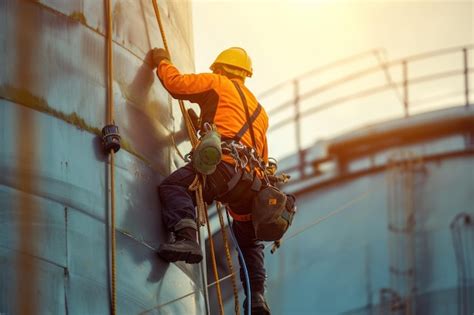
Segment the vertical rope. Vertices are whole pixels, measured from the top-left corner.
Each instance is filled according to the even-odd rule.
[[[187,131],[187,133],[193,148],[196,147],[199,141],[197,137],[196,132],[192,123],[191,119],[188,114],[185,108],[182,100],[179,100],[180,109],[184,120]],[[190,186],[195,186],[194,191],[195,191],[198,211],[198,216],[201,225],[204,225],[204,217],[203,213],[208,211],[207,210],[203,202],[198,202],[203,199],[202,197],[202,192],[203,180],[198,175],[195,180],[201,181],[199,182],[195,182]],[[156,0],[152,0],[152,2],[156,18],[158,24],[164,47],[168,52],[171,56],[168,45],[159,9]]]
[[[224,309],[223,305],[221,288],[220,286],[215,255],[214,245],[210,228],[207,208],[202,195],[202,188],[206,177],[197,175],[194,181],[190,186],[189,189],[195,191],[197,204],[198,218],[201,224],[206,220],[211,250],[211,255],[213,266],[213,270],[216,281],[216,287],[217,291],[220,314],[224,314]],[[179,100],[179,105],[185,124],[189,138],[193,148],[195,148],[199,141],[197,137],[196,132],[182,100]],[[165,33],[158,6],[156,0],[152,0],[153,7],[155,12],[156,19],[158,24],[164,47],[168,52],[171,55]]]
[[[110,4],[110,0],[105,0],[106,20],[106,47],[107,69],[107,88],[106,92],[107,96],[107,122],[112,123],[114,119],[114,111],[113,102],[114,104],[113,95],[113,66],[112,43],[112,14]]]
[[[240,311],[238,295],[238,291],[235,273],[234,272],[231,255],[228,242],[227,233],[226,233],[224,220],[222,212],[222,205],[220,202],[216,202],[216,206],[219,218],[221,229],[222,236],[224,244],[227,262],[229,269],[230,274],[232,275],[231,279],[232,283],[234,298],[234,306],[235,314],[240,315]],[[230,224],[228,228],[231,228]]]
[[[204,226],[206,223],[206,217],[205,212],[207,212],[207,210],[202,194],[202,187],[201,183],[205,181],[205,179],[204,178],[200,179],[200,174],[197,174],[194,179],[192,183],[189,185],[188,190],[193,191],[195,191],[196,196],[197,212],[197,220],[199,224],[199,226]]]
[[[114,152],[112,149],[109,153],[109,162],[110,184],[111,189],[110,194],[110,205],[109,214],[110,220],[109,224],[110,242],[111,250],[109,254],[110,256],[110,281],[111,311],[112,315],[116,315],[116,248],[115,225],[115,176],[114,172],[115,166]],[[106,48],[107,70],[107,89],[106,93],[107,97],[107,120],[110,125],[114,120],[113,79],[113,65],[112,42],[112,12],[110,4],[110,0],[105,0],[106,26]]]
[[[219,314],[223,315],[224,313],[224,309],[222,295],[219,276],[218,274],[216,261],[214,244],[212,236],[212,232],[211,232],[209,219],[207,211],[206,210],[205,214],[207,225],[208,234],[210,246],[212,262],[213,266],[213,271],[215,279],[217,295],[218,299],[219,310]]]
[[[116,315],[116,246],[115,223],[115,191],[114,158],[114,153],[112,149],[110,156],[110,169],[111,191],[111,197],[110,220],[110,233],[111,251],[110,255],[111,271],[111,297],[112,315]]]
[[[152,2],[155,13],[157,20],[159,28],[159,32],[160,30],[162,40],[163,40],[164,47],[169,53],[169,49],[166,36],[162,22],[158,5],[157,4],[156,0],[153,0]]]
[[[184,106],[184,102],[182,100],[178,100],[179,102],[180,109],[185,120],[185,123],[190,141],[193,147],[197,146],[198,139],[190,118]],[[169,48],[160,14],[159,8],[157,4],[156,0],[152,0],[153,6],[158,24],[164,47],[171,55]]]

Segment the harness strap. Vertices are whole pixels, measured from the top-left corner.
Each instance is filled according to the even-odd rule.
[[[243,136],[247,131],[249,128],[249,124],[247,121],[233,138],[234,139],[237,141],[240,141]],[[262,107],[260,103],[258,103],[258,105],[254,112],[253,113],[248,120],[250,123],[250,126],[254,122],[260,113],[262,109]],[[255,147],[255,142],[254,145]]]
[[[251,119],[248,106],[247,101],[243,92],[237,82],[231,80],[238,92],[242,101],[245,111],[247,122],[242,128],[239,132],[238,134],[243,133],[239,136],[242,137],[245,132],[250,128],[250,132],[253,145],[256,151],[256,143],[254,131],[253,127],[253,123],[261,111],[261,106],[259,103],[255,111],[252,115],[252,119]],[[246,129],[242,131],[242,129]]]

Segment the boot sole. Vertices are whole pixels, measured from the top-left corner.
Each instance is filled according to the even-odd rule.
[[[169,262],[184,261],[189,264],[196,264],[201,262],[203,258],[202,254],[198,252],[189,251],[181,252],[173,250],[165,249],[162,249],[158,250],[158,255],[164,259]]]

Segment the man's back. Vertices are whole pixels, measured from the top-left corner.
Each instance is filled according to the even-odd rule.
[[[237,134],[246,123],[247,119],[243,102],[235,85],[234,82],[238,84],[242,91],[248,107],[249,117],[256,112],[258,106],[258,102],[255,97],[245,86],[241,80],[227,78],[226,76],[212,73],[192,74],[181,75],[177,69],[171,64],[167,62],[161,62],[157,70],[158,75],[167,89],[174,97],[187,100],[199,104],[201,111],[201,117],[202,123],[207,122],[215,124],[219,133],[223,139],[234,139]],[[268,154],[266,136],[266,132],[268,128],[268,117],[262,106],[252,125],[255,138],[255,149],[266,164],[268,158]],[[249,147],[254,147],[251,136],[251,132],[248,130],[242,135],[241,142]],[[233,160],[224,156],[224,161],[233,163]]]

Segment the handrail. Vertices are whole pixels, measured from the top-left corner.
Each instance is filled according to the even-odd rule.
[[[280,83],[266,90],[258,95],[259,100],[260,99],[264,98],[286,85],[291,85],[296,80],[300,81],[305,78],[322,72],[351,62],[367,55],[379,53],[385,49],[380,48],[367,51],[341,59],[319,67],[299,75],[288,80]],[[377,67],[379,68],[383,66],[388,67],[398,64],[404,61],[410,62],[419,60],[420,59],[429,59],[429,58],[461,51],[465,48],[468,50],[474,49],[474,44],[469,45],[452,47],[407,56],[407,57],[396,59],[386,63],[381,64]]]
[[[421,59],[427,59],[438,56],[450,54],[454,52],[462,52],[463,49],[471,50],[474,49],[474,44],[469,44],[471,45],[459,46],[451,47],[443,49],[416,54],[394,60],[390,62],[394,64],[399,63],[403,61],[411,62],[413,61],[417,61]]]
[[[468,55],[474,48],[474,43],[464,46],[452,47],[416,54],[383,63],[380,57],[381,48],[368,51],[343,59],[328,64],[307,72],[291,80],[279,84],[261,94],[260,97],[267,97],[291,84],[293,88],[293,94],[289,96],[287,100],[268,110],[269,117],[293,107],[293,114],[273,124],[268,132],[272,132],[294,122],[295,126],[295,142],[297,146],[301,176],[304,177],[305,151],[302,147],[301,134],[301,119],[307,117],[332,107],[342,105],[348,101],[365,97],[392,89],[397,92],[397,97],[403,106],[405,117],[409,116],[410,103],[409,94],[409,88],[424,82],[429,82],[456,76],[464,76],[463,88],[461,92],[464,92],[465,106],[469,107],[469,74],[474,72],[474,68],[468,66]],[[377,58],[378,65],[351,72],[322,85],[317,86],[307,91],[300,92],[301,82],[312,75],[335,68],[372,54]],[[301,107],[301,102],[322,93],[342,86],[358,79],[364,78],[382,72],[387,80],[386,84],[375,86],[333,98],[306,108]],[[442,56],[450,55],[461,52],[463,61],[462,66],[458,69],[426,74],[421,76],[409,78],[409,65],[421,61]],[[401,67],[402,80],[394,81],[390,75],[390,69]],[[400,95],[398,88],[403,88]]]
[[[380,67],[383,65],[379,65],[360,71],[354,72],[346,76],[339,78],[321,86],[315,88],[298,96],[300,101],[325,91],[329,90],[334,87],[365,76],[369,74],[374,73],[380,71]],[[291,99],[287,101],[268,111],[268,114],[271,115],[275,114],[286,108],[287,106],[292,104],[293,100]]]
[[[407,62],[420,60],[424,55],[427,59],[445,54],[452,53],[452,49],[442,50],[443,54],[439,53],[434,54],[427,53],[414,55],[405,59],[399,59],[384,63],[381,63],[376,66],[371,67],[351,73],[323,85],[310,90],[298,96],[300,101],[328,90],[346,83],[380,71],[384,69],[390,68],[401,64],[405,61]],[[268,114],[271,115],[275,114],[285,109],[289,105],[293,104],[293,98],[288,100],[273,108],[268,110]],[[474,45],[469,45],[465,47],[468,51],[474,49]],[[277,91],[272,88],[263,94],[259,95],[269,96],[268,91]],[[299,80],[306,75],[305,74],[292,81]],[[280,87],[284,84],[280,84],[275,87]],[[457,52],[462,52],[462,48]]]
[[[335,68],[354,61],[363,57],[369,56],[375,54],[385,50],[380,48],[378,49],[374,49],[353,55],[330,63],[311,70],[304,73],[298,76],[288,80],[280,83],[265,91],[261,93],[258,97],[260,99],[264,98],[268,95],[275,91],[279,90],[283,86],[291,84],[293,81],[298,80],[320,73],[329,69]]]
[[[404,82],[400,80],[399,82],[395,82],[378,86],[355,93],[344,96],[328,101],[317,106],[300,112],[300,116],[307,116],[324,110],[336,105],[339,105],[347,101],[365,97],[371,95],[379,93],[390,89],[394,87],[399,87],[403,86]],[[410,80],[410,84],[413,85],[424,82],[436,80],[458,75],[464,73],[463,70],[454,70],[452,71],[448,71],[442,72],[432,75],[421,76]],[[271,132],[280,128],[290,123],[295,119],[295,115],[294,115],[287,118],[272,125],[269,130]],[[474,72],[474,68],[469,68],[468,71],[469,73]],[[464,93],[464,90],[460,91]]]

